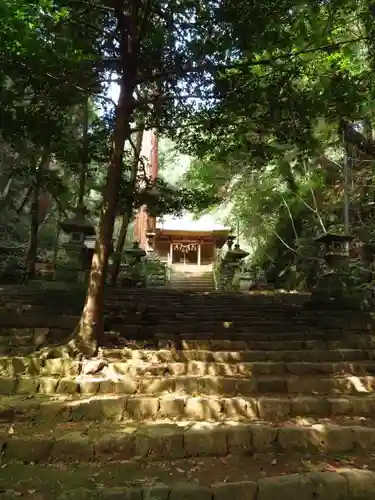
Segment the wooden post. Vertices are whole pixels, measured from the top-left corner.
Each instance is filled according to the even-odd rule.
[[[173,263],[173,243],[171,240],[170,244],[169,259],[169,265],[171,266]]]
[[[197,253],[197,264],[200,268],[201,264],[201,241],[198,242]]]

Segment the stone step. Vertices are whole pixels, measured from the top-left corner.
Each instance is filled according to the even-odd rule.
[[[2,497],[9,500],[20,496],[28,499],[33,497],[45,500],[117,500],[122,499],[143,500],[227,500],[231,498],[238,500],[272,500],[276,496],[284,500],[373,500],[375,488],[375,473],[371,470],[360,469],[369,463],[372,468],[372,461],[360,455],[350,456],[343,460],[316,455],[307,457],[303,454],[295,454],[291,457],[277,454],[277,459],[270,453],[263,453],[253,457],[240,456],[216,457],[201,457],[197,460],[187,458],[170,461],[124,461],[105,464],[101,463],[49,463],[47,468],[44,464],[33,464],[32,468],[28,464],[6,463],[7,476],[0,479]],[[64,481],[60,481],[63,469]]]
[[[364,369],[372,374],[375,351],[360,349],[342,349],[320,350],[314,349],[282,351],[269,351],[265,350],[257,351],[246,350],[224,351],[216,351],[197,349],[188,349],[184,350],[169,349],[159,350],[134,348],[121,350],[111,349],[103,349],[103,361],[102,365],[115,363],[114,370],[122,374],[133,370],[136,363],[142,363],[137,369],[139,374],[149,370],[161,370],[163,374],[180,372],[187,373],[194,372],[197,376],[207,371],[238,374],[246,375],[257,374],[291,373],[296,374],[321,373],[330,374],[346,372],[352,374],[362,374]],[[0,357],[0,374],[7,376],[47,374],[51,375],[80,374],[81,362],[67,358],[59,358],[42,360],[37,356]]]
[[[109,360],[101,363],[101,368],[97,369],[99,361],[94,361],[87,364],[74,360],[63,358],[48,359],[42,361],[36,357],[29,356],[21,357],[0,357],[0,376],[13,377],[25,375],[59,376],[59,377],[80,375],[82,371],[87,374],[86,366],[95,372],[99,370],[103,373],[118,375],[130,375],[134,377],[145,376],[180,376],[184,375],[195,376],[234,376],[245,377],[269,375],[277,376],[282,375],[360,375],[375,374],[375,361],[352,361],[320,362],[319,360],[307,362],[259,361],[249,362],[243,360],[246,354],[251,356],[255,352],[234,352],[188,351],[184,352],[127,350],[123,352],[120,359]],[[209,361],[203,361],[197,360],[202,354],[211,356]],[[358,351],[348,350],[352,355]],[[294,350],[299,355],[303,355],[300,351]],[[346,351],[335,350],[339,354]],[[265,351],[261,351],[268,355],[273,354]],[[362,350],[358,352],[369,354]],[[277,355],[283,352],[276,351]]]
[[[137,426],[131,423],[96,424],[77,422],[56,424],[51,429],[51,423],[36,425],[24,424],[0,425],[0,447],[2,451],[2,462],[18,460],[24,463],[46,463],[51,460],[94,460],[106,462],[110,460],[127,460],[137,457],[149,460],[176,459],[187,457],[243,455],[266,452],[285,452],[321,453],[333,455],[358,452],[373,453],[375,449],[375,428],[356,425],[315,424],[306,426],[294,424],[289,425],[224,423],[219,424],[183,422],[173,423],[164,422],[141,425]]]
[[[92,395],[59,395],[49,396],[39,394],[32,396],[3,396],[0,406],[0,422],[16,423],[21,422],[72,422],[83,421],[110,422],[131,421],[135,423],[145,420],[152,421],[170,420],[175,421],[245,422],[260,423],[266,421],[312,424],[321,423],[323,419],[336,419],[340,421],[366,425],[374,420],[375,404],[375,395],[347,395],[323,397],[307,395],[295,396],[285,396],[278,394],[266,396],[238,397],[166,395],[131,395],[127,396],[110,394]]]
[[[120,353],[123,359],[137,359],[147,361],[182,361],[223,362],[223,363],[238,362],[310,362],[314,363],[333,362],[339,362],[370,361],[374,359],[375,351],[362,349],[313,349],[299,350],[295,349],[287,351],[269,351],[265,350],[257,351],[253,350],[215,351],[199,349],[174,350],[176,349],[152,350],[126,349]],[[107,350],[109,356],[116,355],[115,350]]]
[[[0,395],[23,394],[98,394],[167,394],[217,396],[247,396],[263,394],[311,394],[330,395],[353,394],[368,394],[374,392],[375,386],[375,377],[370,375],[364,376],[351,375],[347,376],[323,377],[317,375],[313,376],[254,376],[250,377],[196,376],[169,376],[157,377],[147,376],[139,377],[118,374],[110,377],[103,375],[94,376],[46,377],[0,377]]]
[[[177,320],[165,320],[161,316],[151,316],[125,317],[114,316],[106,320],[106,327],[123,331],[132,326],[159,332],[216,332],[237,331],[247,333],[273,333],[278,334],[292,332],[302,333],[317,330],[336,330],[365,332],[371,330],[372,325],[350,324],[344,320],[337,322],[326,322],[314,325],[310,322],[290,321],[281,320],[267,321],[260,320],[255,321],[244,318],[234,320],[230,316],[226,318],[208,321],[203,317],[194,319],[184,318]],[[0,313],[0,320],[1,330],[9,328],[47,328],[74,329],[79,320],[79,316],[73,316],[38,314]]]

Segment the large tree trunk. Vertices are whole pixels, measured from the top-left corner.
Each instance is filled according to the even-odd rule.
[[[113,257],[113,262],[110,275],[110,284],[115,287],[120,268],[123,248],[125,243],[129,224],[132,216],[138,169],[141,152],[144,130],[143,126],[137,133],[133,162],[132,160],[131,167],[129,183],[129,191],[131,194],[126,203],[125,212],[122,217],[120,232],[117,241],[115,251]]]
[[[138,31],[138,15],[140,6],[138,1],[126,2],[126,9],[124,0],[113,0],[114,12],[117,18],[118,32],[120,39],[121,74],[120,92],[116,110],[112,146],[108,167],[105,186],[103,192],[103,199],[97,238],[89,279],[88,289],[85,303],[80,320],[69,346],[74,353],[78,352],[90,357],[97,353],[98,347],[104,336],[103,310],[104,306],[104,291],[108,266],[108,262],[112,244],[112,240],[123,161],[123,152],[126,139],[130,138],[130,124],[134,107],[134,92],[136,85],[137,70],[139,50]]]
[[[129,137],[130,121],[133,100],[132,96],[133,88],[129,88],[123,81],[120,90],[119,102],[117,106],[113,144],[103,195],[103,200],[95,251],[93,256],[86,299],[81,318],[76,330],[74,338],[70,344],[74,351],[78,351],[86,355],[91,356],[95,354],[104,334],[103,314],[104,298],[104,291],[109,257],[111,249],[114,224],[118,198],[118,189],[120,184],[125,140]]]

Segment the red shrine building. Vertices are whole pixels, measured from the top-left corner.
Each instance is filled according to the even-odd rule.
[[[197,275],[212,270],[212,264],[215,262],[218,250],[226,243],[230,232],[230,228],[217,224],[211,216],[207,215],[197,220],[190,213],[181,218],[175,218],[168,216],[157,218],[148,215],[146,207],[141,207],[134,221],[134,239],[139,242],[140,246],[146,250],[148,249],[148,243],[147,234],[153,234],[153,248],[159,259],[167,264],[174,271],[182,270],[186,273],[190,271]],[[142,148],[142,156],[148,159],[148,168],[147,172],[151,179],[156,179],[158,175],[158,141],[156,135],[151,130],[144,133]]]

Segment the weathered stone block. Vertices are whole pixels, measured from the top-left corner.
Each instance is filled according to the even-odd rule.
[[[325,430],[325,434],[324,439],[325,449],[327,453],[345,453],[354,451],[356,444],[356,437],[354,432],[352,428],[348,427],[331,426],[327,426]]]
[[[175,418],[179,419],[185,417],[185,405],[186,399],[185,397],[171,396],[166,396],[159,399],[159,406],[160,404],[159,412],[159,416],[163,418]]]
[[[341,415],[346,416],[352,413],[357,414],[362,414],[362,404],[356,408],[354,403],[353,405],[353,400],[350,400],[344,397],[340,398],[340,397],[334,398],[327,398],[327,403],[331,404],[331,411],[332,415],[336,415],[341,416]]]
[[[142,488],[117,487],[115,488],[101,488],[98,492],[98,497],[93,497],[91,491],[89,496],[82,498],[82,500],[86,500],[91,499],[96,500],[142,500]]]
[[[223,429],[214,428],[209,430],[205,429],[200,430],[193,428],[186,431],[184,437],[186,456],[225,456],[228,452],[228,447],[226,431]]]
[[[316,444],[314,439],[312,439],[308,429],[301,427],[294,426],[292,427],[284,427],[279,429],[277,441],[278,446],[281,450],[290,451],[298,451],[300,452],[315,451],[320,449],[320,438]],[[320,434],[318,437],[321,438]]]
[[[12,357],[8,358],[3,358],[4,361],[2,369],[0,365],[1,374],[6,376],[13,377],[27,373],[27,359],[20,357]]]
[[[356,426],[351,428],[354,433],[354,437],[356,444],[356,448],[364,452],[374,452],[375,448],[375,433],[374,429],[369,427]]]
[[[236,397],[232,398],[222,399],[224,417],[234,421],[246,419],[252,419],[257,418],[257,400],[252,398],[244,398]]]
[[[373,416],[375,413],[375,398],[372,396],[367,396],[365,397],[354,397],[350,398],[350,403],[352,412],[354,415],[367,416]]]
[[[51,401],[41,403],[39,408],[40,418],[42,420],[51,421],[55,421],[57,420],[62,421],[69,421],[71,416],[71,407],[67,405],[67,403],[63,401],[62,402],[58,401]]]
[[[41,359],[35,356],[31,356],[27,358],[27,373],[32,376],[36,375],[40,375],[41,371]]]
[[[261,425],[259,426],[255,425],[250,426],[252,434],[252,443],[253,447],[256,452],[262,452],[267,451],[273,448],[275,444],[278,432],[278,429],[269,426]]]
[[[16,391],[19,394],[34,394],[39,391],[38,390],[39,384],[39,379],[35,378],[21,377],[18,380]]]
[[[43,437],[19,437],[15,435],[8,439],[5,451],[5,455],[7,459],[13,459],[29,463],[31,462],[46,461],[50,454],[54,440]]]
[[[162,484],[157,484],[151,487],[143,489],[143,500],[168,500],[170,492],[170,488],[166,485]]]
[[[169,500],[212,500],[212,493],[210,488],[188,484],[181,485],[174,485],[171,490]]]
[[[221,418],[222,414],[222,405],[220,400],[211,398],[192,397],[186,400],[185,411],[186,417],[197,420],[217,420]]]
[[[348,491],[346,481],[344,477],[337,473],[333,472],[320,472],[318,473],[310,473],[307,477],[313,482],[314,486],[314,500],[348,500]]]
[[[143,394],[154,394],[169,393],[174,392],[175,388],[175,380],[172,378],[167,378],[151,377],[149,378],[142,378],[139,383],[139,392]]]
[[[16,390],[17,384],[17,379],[13,377],[9,377],[5,378],[1,378],[0,381],[0,395],[9,395],[13,394]]]
[[[281,476],[262,479],[258,481],[258,491],[257,500],[272,500],[276,498],[279,500],[314,500],[314,484],[309,477],[297,474],[290,474],[292,475]]]
[[[240,426],[238,427],[234,427],[229,430],[227,436],[228,446],[228,450],[229,454],[245,454],[251,451],[253,447],[252,442],[252,428],[245,426]]]
[[[330,402],[326,399],[306,396],[297,396],[292,401],[291,412],[293,416],[312,416],[325,417],[330,416],[331,412],[331,406]]]
[[[75,376],[79,374],[80,368],[81,366],[79,362],[73,360],[62,358],[46,359],[44,365],[41,371],[42,375],[47,376],[57,376],[62,377]]]
[[[285,420],[291,413],[291,401],[288,399],[278,398],[260,397],[258,401],[258,413],[260,418],[271,421],[280,420]]]
[[[236,381],[236,385],[235,392],[237,395],[249,396],[250,395],[258,392],[258,388],[257,379],[253,378],[249,378],[251,379],[239,379]]]
[[[117,394],[134,394],[138,391],[138,386],[137,381],[133,378],[127,377],[125,377],[120,380],[116,380],[113,385],[114,387],[114,392]]]
[[[99,390],[97,391],[101,394],[113,394],[115,391],[114,385],[115,387],[115,382],[111,380],[101,380],[99,386]]]
[[[78,383],[75,379],[67,378],[61,378],[57,386],[56,393],[61,394],[75,394],[79,392],[79,381]]]
[[[101,405],[101,410],[104,420],[116,421],[120,421],[124,418],[125,410],[127,405],[128,397],[109,397],[111,396],[100,399]]]
[[[89,437],[84,435],[79,432],[71,432],[66,433],[63,437],[58,437],[55,441],[52,448],[51,455],[54,459],[59,459],[92,460],[94,456],[94,446]]]
[[[151,419],[156,419],[159,409],[159,401],[157,398],[147,397],[138,397],[132,398],[130,397],[127,402],[126,409],[126,414],[131,418],[136,420]]]
[[[257,393],[285,393],[288,391],[287,386],[287,378],[276,377],[272,378],[257,378]]]
[[[94,380],[81,380],[79,381],[80,393],[83,394],[90,395],[97,394],[99,390],[100,386],[100,381]]]
[[[283,375],[285,372],[285,363],[281,362],[257,362],[253,364],[253,375],[268,376]]]
[[[135,439],[135,455],[138,457],[149,457],[153,459],[169,458],[174,459],[182,458],[185,456],[183,431],[178,429],[171,429],[159,427],[155,429],[150,429],[145,433],[137,432]]]
[[[56,390],[59,380],[55,378],[48,378],[44,377],[39,379],[39,385],[38,392],[42,394],[55,394]]]
[[[338,379],[327,379],[320,377],[290,377],[287,381],[287,391],[291,394],[307,394],[311,393],[318,394],[328,394],[332,392],[333,385],[338,384]]]
[[[350,500],[373,500],[374,496],[375,486],[375,473],[371,471],[359,470],[348,470],[340,473],[345,479],[347,484],[349,495]]]
[[[107,456],[113,459],[113,458],[127,460],[134,458],[135,454],[135,434],[133,430],[129,430],[128,432],[123,432],[120,434],[110,432],[107,434],[96,439],[94,447],[95,452],[95,456]]]
[[[73,421],[96,420],[103,420],[103,407],[101,399],[83,399],[75,401],[70,407],[72,419]]]
[[[232,499],[239,500],[256,500],[257,494],[257,483],[253,481],[240,481],[242,482],[230,483],[220,483],[212,485],[211,488],[213,495],[213,500],[228,500]]]
[[[198,388],[198,379],[194,377],[177,377],[174,379],[175,383],[175,391],[178,393],[183,394],[196,395],[199,393]]]

